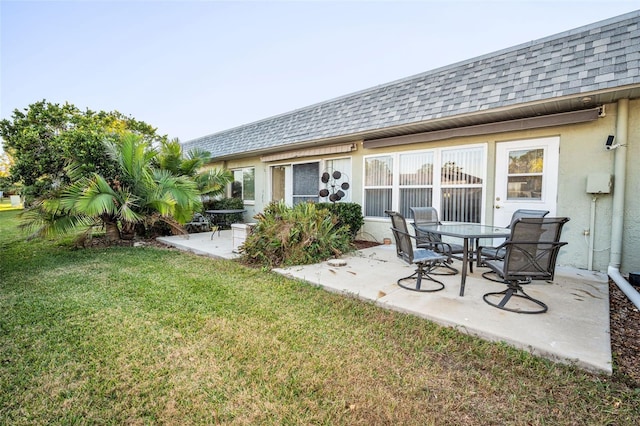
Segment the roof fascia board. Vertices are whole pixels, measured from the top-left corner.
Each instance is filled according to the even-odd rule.
[[[385,138],[365,140],[363,145],[365,149],[378,148],[424,142],[431,142],[449,139],[457,137],[464,137],[533,129],[580,123],[596,120],[599,116],[599,108],[576,111],[537,117],[506,121],[449,129]]]

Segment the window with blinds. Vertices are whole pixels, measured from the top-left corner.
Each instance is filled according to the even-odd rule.
[[[384,211],[390,208],[392,204],[393,164],[393,156],[381,156],[365,158],[365,181],[364,190],[365,194],[364,211],[365,216],[380,217],[386,216]]]
[[[440,218],[444,221],[471,222],[480,223],[482,211],[483,178],[485,169],[484,150],[483,146],[474,148],[465,148],[442,151]]]
[[[485,172],[486,168],[486,145],[475,145],[467,147],[441,148],[430,150],[365,157],[364,213],[368,217],[385,217],[384,210],[391,209],[398,211],[407,218],[411,217],[410,207],[419,207],[432,206],[437,208],[443,221],[481,222]]]
[[[410,207],[419,206],[432,206],[434,154],[433,152],[420,152],[422,153],[399,154],[399,212],[406,217],[410,217]]]

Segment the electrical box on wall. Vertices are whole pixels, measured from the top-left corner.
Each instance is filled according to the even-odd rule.
[[[610,194],[612,187],[612,176],[607,173],[590,173],[587,178],[587,185],[586,192],[590,194]]]

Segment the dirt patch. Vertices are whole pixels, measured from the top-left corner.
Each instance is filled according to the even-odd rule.
[[[371,241],[359,240],[355,240],[354,243],[355,247],[359,250],[360,250],[377,246],[381,245],[380,243]]]

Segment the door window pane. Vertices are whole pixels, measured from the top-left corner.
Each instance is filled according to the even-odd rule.
[[[509,157],[508,174],[515,174],[542,173],[543,171],[544,149],[532,149],[526,150],[509,151]]]
[[[508,176],[507,197],[509,200],[526,199],[531,199],[542,200],[542,175],[528,176],[520,175],[522,176]]]
[[[542,200],[542,177],[544,161],[544,149],[538,147],[537,149],[515,150],[509,152],[509,160],[507,182],[507,200],[530,199]]]

